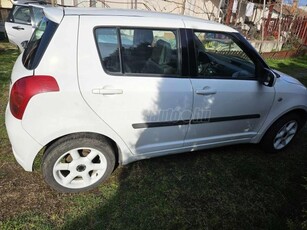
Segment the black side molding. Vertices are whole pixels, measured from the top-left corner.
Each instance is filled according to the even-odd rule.
[[[142,123],[138,123],[132,124],[132,127],[135,129],[150,128],[162,127],[173,126],[186,125],[191,124],[191,125],[195,124],[210,123],[216,122],[231,121],[238,120],[253,119],[260,118],[260,114],[252,114],[248,115],[244,115],[234,116],[222,117],[208,118],[194,119],[190,121],[188,120],[169,121],[163,122],[154,122]]]

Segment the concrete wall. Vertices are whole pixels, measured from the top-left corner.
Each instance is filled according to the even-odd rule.
[[[220,3],[220,0],[187,0],[189,1],[181,0],[158,0],[154,1],[150,0],[137,0],[137,4],[135,7],[135,0],[111,0],[113,1],[104,0],[92,1],[92,4],[90,1],[76,0],[57,0],[57,4],[63,4],[71,6],[86,7],[92,6],[97,7],[109,8],[136,9],[156,11],[163,12],[179,14],[183,14],[191,16],[198,17],[205,19],[218,21],[218,7]]]
[[[276,41],[262,41],[264,42],[258,41],[250,41],[250,42],[255,48],[258,52],[264,53],[273,51],[277,51],[281,50],[281,48],[283,44]]]

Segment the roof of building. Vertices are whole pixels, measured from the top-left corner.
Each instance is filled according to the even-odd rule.
[[[293,8],[293,6],[291,5],[284,4],[282,8],[282,11],[283,15],[290,16],[290,15],[294,15],[294,12],[296,12],[299,17],[307,17],[307,11],[303,9],[299,8]],[[273,9],[277,12],[280,13],[281,11],[281,6],[280,4],[276,4]]]

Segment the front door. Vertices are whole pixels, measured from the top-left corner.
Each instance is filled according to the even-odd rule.
[[[191,79],[194,95],[193,115],[185,143],[186,146],[201,146],[249,141],[258,131],[265,120],[273,102],[275,92],[273,87],[266,87],[257,81],[255,72],[257,67],[246,52],[238,45],[238,41],[230,35],[222,33],[214,32],[194,31],[193,36],[196,53],[196,76]]]

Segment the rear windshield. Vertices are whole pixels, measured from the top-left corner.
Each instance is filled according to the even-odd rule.
[[[58,26],[59,25],[54,22],[49,20],[45,17],[41,21],[38,26],[33,33],[31,38],[24,52],[22,59],[23,63],[26,68],[31,70],[36,68],[40,61],[48,45]]]

